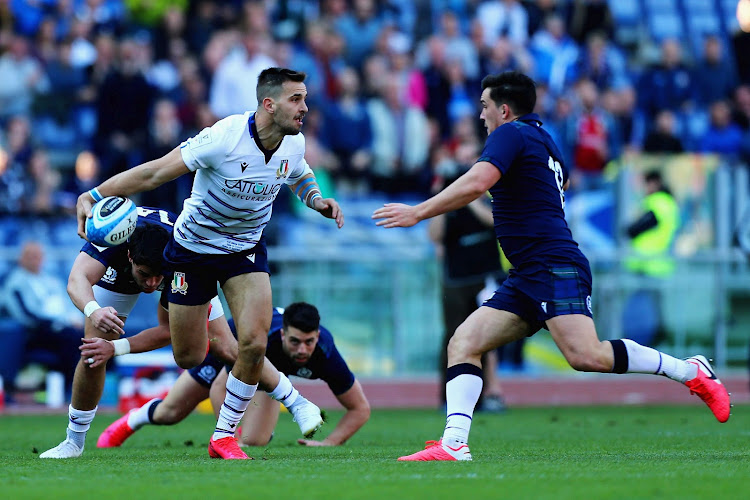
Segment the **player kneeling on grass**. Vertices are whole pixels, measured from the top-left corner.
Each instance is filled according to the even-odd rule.
[[[289,408],[305,437],[309,438],[315,430],[310,431],[319,414],[295,410],[304,398],[292,387],[285,375],[324,380],[346,411],[331,434],[321,441],[299,439],[298,444],[310,446],[333,446],[343,444],[368,421],[370,413],[370,407],[360,385],[337,350],[330,332],[319,324],[319,313],[313,305],[296,302],[285,309],[275,308],[267,346],[264,374],[261,378],[261,389],[266,378],[280,377],[281,383],[275,383],[276,390],[256,393],[243,418],[242,433],[238,438],[241,444],[249,446],[264,446],[270,441],[279,416],[279,401]],[[97,447],[118,447],[137,430],[146,425],[173,425],[185,419],[198,404],[211,394],[215,412],[221,405],[225,394],[227,376],[226,365],[209,354],[202,364],[182,373],[163,401],[157,398],[115,421],[100,436]],[[98,342],[96,350],[97,356],[107,359],[113,355],[113,350]],[[265,371],[276,366],[282,373],[266,376]],[[310,409],[307,404],[300,409]]]
[[[728,421],[731,399],[704,356],[695,356],[681,360],[628,339],[599,341],[592,318],[591,299],[592,278],[588,261],[572,237],[564,216],[565,190],[568,185],[568,170],[558,149],[533,110],[536,102],[535,83],[527,76],[516,71],[486,77],[482,82],[481,113],[488,135],[484,150],[470,170],[441,192],[417,206],[391,203],[375,211],[373,217],[383,227],[410,227],[423,220],[466,206],[489,190],[492,196],[496,235],[513,268],[499,289],[458,327],[448,346],[447,394],[447,422],[440,441],[429,441],[425,450],[398,459],[403,461],[472,460],[467,443],[475,406],[482,389],[481,355],[493,349],[530,335],[545,327],[571,366],[578,371],[653,374],[666,376],[684,384],[705,402],[720,422]]]

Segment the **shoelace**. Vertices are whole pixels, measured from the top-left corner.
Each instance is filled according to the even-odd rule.
[[[442,440],[429,440],[425,442],[425,449],[440,445]]]

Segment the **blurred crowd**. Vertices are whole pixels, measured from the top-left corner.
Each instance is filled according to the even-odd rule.
[[[750,65],[744,59],[750,51],[747,33],[720,33],[697,40],[700,50],[692,53],[696,40],[646,38],[629,45],[618,43],[617,28],[606,0],[272,0],[149,0],[0,0],[0,214],[56,214],[72,210],[77,195],[112,175],[170,151],[183,140],[228,115],[256,109],[255,81],[262,68],[278,65],[306,72],[310,111],[305,120],[307,160],[327,188],[352,194],[424,195],[474,162],[480,153],[485,132],[477,115],[482,76],[507,70],[523,70],[538,82],[537,112],[555,138],[573,173],[573,189],[595,188],[608,161],[630,152],[712,152],[742,157],[750,143]],[[141,203],[178,211],[190,188],[189,177],[141,197]]]

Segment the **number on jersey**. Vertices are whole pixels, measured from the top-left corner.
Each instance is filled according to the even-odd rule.
[[[563,170],[561,164],[550,156],[548,162],[548,168],[554,173],[557,186],[559,190],[561,205],[564,210],[565,204],[564,183]]]

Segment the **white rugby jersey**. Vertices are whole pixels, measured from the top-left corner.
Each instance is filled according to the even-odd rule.
[[[253,137],[254,114],[248,112],[242,115],[233,115],[221,120],[180,145],[183,160],[188,168],[196,173],[190,197],[184,202],[183,209],[175,225],[174,238],[188,250],[204,254],[234,253],[252,248],[260,239],[264,228],[271,217],[273,203],[284,184],[293,184],[312,171],[304,159],[305,141],[303,134],[285,137],[267,163],[265,153]]]

